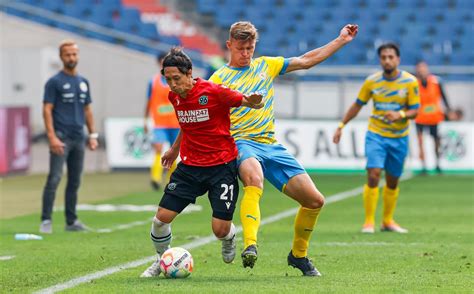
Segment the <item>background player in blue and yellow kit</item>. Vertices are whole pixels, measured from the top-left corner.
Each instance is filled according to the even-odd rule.
[[[258,36],[256,28],[249,22],[237,22],[231,26],[228,39],[226,43],[230,53],[230,61],[211,76],[210,80],[246,94],[255,92],[263,94],[265,106],[258,110],[239,107],[231,109],[231,132],[236,142],[239,152],[238,160],[240,177],[244,185],[244,194],[240,209],[240,214],[242,222],[245,248],[242,254],[243,263],[244,267],[253,267],[257,257],[257,234],[260,222],[259,201],[263,192],[263,181],[265,177],[278,189],[301,204],[301,206],[296,216],[293,246],[288,256],[288,264],[299,269],[307,276],[319,276],[320,274],[307,257],[307,252],[310,237],[324,202],[324,197],[318,190],[304,169],[286,149],[276,141],[274,133],[274,112],[273,108],[274,96],[273,80],[279,75],[296,70],[308,69],[320,63],[333,54],[354,38],[358,30],[357,25],[347,25],[341,31],[339,37],[322,47],[308,52],[301,56],[292,58],[276,57],[260,57],[253,60],[253,56]]]
[[[373,110],[369,120],[368,132],[366,136],[365,151],[367,159],[367,165],[368,181],[363,190],[363,199],[365,211],[365,221],[362,232],[367,233],[374,233],[375,213],[379,192],[378,187],[382,169],[385,169],[386,183],[383,189],[383,196],[384,200],[383,211],[382,231],[392,231],[402,233],[409,232],[394,221],[393,216],[399,192],[398,183],[403,170],[403,164],[408,152],[409,119],[415,118],[419,107],[420,99],[417,78],[405,71],[399,70],[400,56],[399,48],[394,43],[388,43],[378,47],[378,53],[383,71],[375,73],[367,78],[360,91],[357,99],[345,114],[336,131],[333,140],[335,144],[339,143],[344,125],[357,116],[361,108],[371,99],[373,100]]]

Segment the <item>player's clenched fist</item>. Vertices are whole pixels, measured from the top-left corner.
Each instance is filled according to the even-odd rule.
[[[358,31],[358,25],[354,24],[348,24],[341,29],[339,37],[343,39],[344,41],[348,42],[352,41],[355,36],[357,35]]]
[[[258,109],[262,108],[264,105],[263,99],[263,95],[259,93],[252,93],[249,95],[244,95],[244,97],[242,105],[244,106],[248,106],[253,108]]]

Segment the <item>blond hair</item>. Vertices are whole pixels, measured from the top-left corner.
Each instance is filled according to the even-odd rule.
[[[71,39],[66,39],[62,41],[61,42],[59,46],[59,55],[63,54],[62,53],[62,49],[67,46],[73,46],[77,47],[77,42],[76,44],[75,40]]]
[[[250,22],[246,21],[240,21],[235,23],[230,27],[229,34],[229,39],[242,40],[240,41],[254,40],[258,40],[258,34],[257,30],[254,25]]]

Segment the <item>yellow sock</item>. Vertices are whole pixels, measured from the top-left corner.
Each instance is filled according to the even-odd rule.
[[[296,216],[294,224],[294,238],[293,242],[292,251],[293,255],[298,258],[306,257],[310,238],[313,230],[316,224],[321,208],[311,209],[300,207]]]
[[[160,184],[161,184],[163,171],[163,168],[161,164],[161,154],[156,154],[154,162],[151,168],[151,177],[152,181],[156,182]]]
[[[171,175],[174,171],[176,169],[177,165],[176,160],[172,165],[170,169],[167,172],[166,179],[167,183],[169,183]]]
[[[248,186],[243,188],[244,192],[240,207],[240,216],[243,229],[244,245],[246,249],[249,245],[257,244],[257,235],[260,223],[260,213],[259,202],[263,192],[263,190],[255,186]]]
[[[393,217],[399,193],[399,186],[395,189],[391,189],[386,186],[384,186],[383,191],[384,204],[383,217],[383,224],[389,224],[393,221]]]
[[[374,225],[375,221],[375,213],[377,205],[378,198],[379,196],[379,188],[377,187],[372,188],[370,187],[366,184],[365,186],[364,184],[363,196],[363,200],[365,211],[365,225],[370,224]]]

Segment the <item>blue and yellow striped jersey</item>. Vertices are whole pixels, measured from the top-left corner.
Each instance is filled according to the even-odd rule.
[[[405,71],[400,71],[400,73],[396,78],[389,80],[384,77],[382,72],[378,72],[368,77],[365,81],[360,91],[356,102],[360,105],[365,105],[371,98],[373,101],[373,108],[372,113],[369,119],[369,125],[368,130],[385,137],[396,138],[408,135],[409,129],[409,120],[405,119],[394,122],[387,121],[384,116],[388,110],[396,111],[419,108],[420,99],[417,79],[412,75]]]
[[[242,68],[236,68],[225,65],[219,69],[210,77],[210,81],[218,84],[222,84],[231,89],[236,90],[244,94],[248,94],[256,92],[262,93],[265,105],[260,109],[253,109],[246,107],[231,108],[231,133],[235,140],[251,140],[261,143],[272,144],[276,142],[274,131],[274,110],[273,106],[274,98],[274,92],[273,81],[275,77],[285,73],[289,60],[282,57],[260,57],[252,60],[249,66]]]

